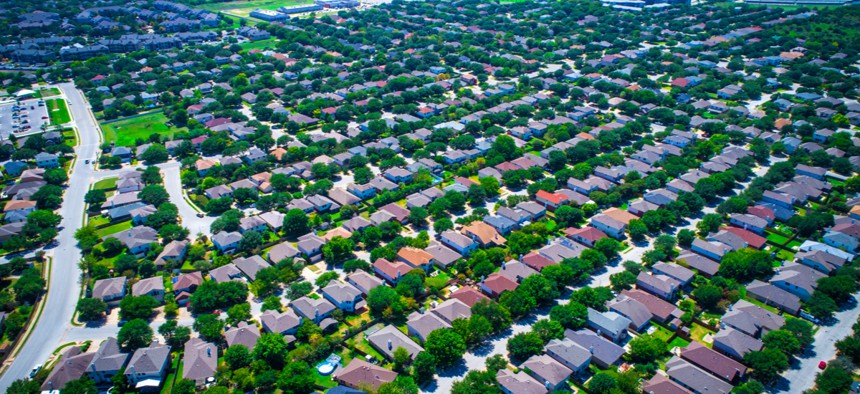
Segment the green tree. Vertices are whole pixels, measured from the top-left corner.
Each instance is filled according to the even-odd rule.
[[[154,309],[160,304],[151,296],[140,296],[138,297],[127,295],[120,301],[120,318],[124,320],[143,319],[147,319],[151,317]]]
[[[630,350],[628,353],[630,360],[639,363],[651,363],[658,359],[668,352],[668,344],[661,339],[648,334],[644,334],[635,338],[629,342]]]
[[[253,360],[253,358],[248,348],[243,345],[235,345],[228,347],[224,353],[224,361],[230,366],[231,370],[235,370],[249,366]]]
[[[412,368],[412,374],[417,384],[423,385],[432,381],[436,371],[437,365],[435,357],[430,353],[426,351],[422,351],[416,355]]]
[[[608,373],[604,372],[599,372],[593,376],[591,380],[588,385],[589,390],[594,393],[601,394],[607,394],[613,391],[617,386],[617,382],[615,378]]]
[[[155,184],[151,185],[147,185],[138,193],[138,197],[144,202],[152,205],[157,207],[164,203],[169,202],[169,195],[163,186]]]
[[[254,348],[252,354],[255,360],[262,360],[275,369],[282,369],[287,355],[287,345],[282,335],[275,333],[266,333],[261,336]]]
[[[367,302],[370,311],[373,316],[383,316],[384,312],[399,300],[399,294],[393,289],[387,286],[377,286],[368,293]]]
[[[325,260],[330,264],[337,264],[347,259],[353,255],[354,243],[349,239],[338,236],[335,236],[324,245],[323,245],[322,250]]]
[[[198,316],[197,317],[193,325],[194,330],[198,332],[200,336],[209,341],[216,341],[220,340],[225,324],[224,320],[220,319],[216,314],[203,314]]]
[[[85,376],[78,379],[67,382],[64,386],[60,391],[61,394],[96,394],[98,391],[95,382],[88,377]]]
[[[802,348],[810,345],[814,342],[814,333],[812,324],[804,320],[798,319],[788,319],[782,329],[790,331],[797,339]]]
[[[464,339],[451,329],[443,328],[432,331],[428,336],[424,344],[425,350],[435,357],[438,368],[448,368],[461,360],[466,351],[466,344]]]
[[[524,333],[520,333],[515,335],[508,340],[507,349],[511,357],[518,360],[525,360],[534,355],[538,354],[543,350],[544,342],[538,334],[534,332],[528,332]]]
[[[283,228],[286,234],[295,237],[303,235],[309,232],[309,225],[308,216],[301,209],[291,209],[286,215],[284,219]]]
[[[695,289],[691,294],[692,297],[701,308],[711,311],[715,311],[719,303],[722,299],[723,291],[720,287],[708,284],[704,284]]]
[[[82,298],[77,302],[78,319],[84,321],[91,321],[99,319],[103,317],[105,312],[107,309],[107,304],[100,299],[94,298]]]
[[[105,191],[101,189],[94,189],[87,192],[84,199],[86,203],[95,206],[99,206],[106,201]]]
[[[777,330],[773,330],[764,335],[762,340],[766,348],[775,349],[779,350],[789,357],[800,352],[801,348],[800,343],[793,333],[784,329],[779,329]]]
[[[132,352],[140,348],[148,346],[151,343],[153,335],[153,331],[145,320],[139,319],[135,319],[128,322],[120,328],[117,337],[117,341],[124,350]]]
[[[575,303],[569,303],[567,304],[554,306],[550,311],[550,316],[551,320],[556,321],[564,327],[568,329],[575,330],[584,327],[587,321],[587,308],[581,304]]]
[[[747,353],[744,357],[744,362],[748,367],[752,369],[751,375],[756,379],[763,382],[771,382],[784,371],[789,367],[788,357],[783,353],[776,349],[766,349],[759,351],[754,351]]]

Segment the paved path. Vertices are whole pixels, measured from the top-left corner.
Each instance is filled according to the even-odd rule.
[[[64,332],[69,326],[80,291],[80,272],[78,265],[81,255],[74,237],[74,231],[81,225],[85,208],[84,197],[93,174],[92,164],[84,164],[84,158],[94,158],[100,141],[100,133],[96,122],[81,92],[76,89],[71,82],[59,85],[69,105],[70,112],[78,128],[80,141],[75,150],[78,158],[83,159],[75,161],[69,181],[70,187],[66,188],[60,214],[63,218],[55,247],[45,251],[54,258],[50,274],[49,290],[44,300],[45,304],[41,319],[36,324],[24,346],[0,379],[0,392],[4,392],[14,380],[28,376],[32,367],[45,361],[54,349],[60,345]]]
[[[180,173],[181,164],[176,161],[158,165],[162,171],[164,179],[164,185],[170,197],[170,202],[174,204],[178,207],[179,215],[182,220],[182,225],[190,231],[190,235],[192,239],[198,234],[210,235],[210,225],[215,221],[216,217],[211,216],[197,217],[197,212],[184,197]]]
[[[849,336],[852,332],[852,326],[860,316],[860,309],[856,305],[847,310],[842,310],[834,315],[838,322],[829,326],[822,326],[815,335],[815,341],[811,347],[789,370],[784,373],[782,378],[777,384],[773,392],[800,393],[812,388],[818,372],[818,362],[833,360],[836,356],[835,342]],[[860,297],[860,293],[856,293],[855,298]]]

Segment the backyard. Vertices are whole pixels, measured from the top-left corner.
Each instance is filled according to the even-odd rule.
[[[106,142],[112,142],[119,146],[134,146],[137,139],[148,140],[151,134],[159,134],[166,137],[172,137],[175,132],[179,131],[178,128],[167,126],[168,118],[160,111],[159,111],[109,122],[102,122],[101,127]]]
[[[56,125],[68,123],[71,119],[65,100],[61,99],[46,99],[46,105],[47,111],[50,117],[51,124]]]
[[[120,222],[97,230],[96,232],[99,237],[103,237],[123,231],[127,230],[132,228],[132,223],[131,219],[126,221]]]

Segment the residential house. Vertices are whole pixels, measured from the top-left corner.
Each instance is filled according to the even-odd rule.
[[[160,386],[161,382],[165,376],[170,362],[170,347],[162,344],[152,343],[150,346],[137,349],[133,354],[124,372],[127,380],[131,385],[139,389],[148,388],[156,388]]]
[[[292,309],[289,309],[284,312],[280,312],[272,310],[268,310],[262,313],[260,317],[260,321],[264,331],[281,335],[294,335],[302,323],[302,317],[298,316]]]
[[[413,312],[408,318],[406,323],[409,334],[418,337],[422,342],[425,341],[431,332],[437,329],[446,328],[451,328],[452,326],[443,320],[437,315],[433,313],[425,313]]]
[[[87,353],[83,353],[79,346],[71,346],[61,354],[59,361],[56,362],[41,386],[41,390],[46,393],[57,392],[65,388],[67,383],[81,378],[86,372],[96,354],[92,352]]]
[[[323,296],[334,304],[337,308],[347,312],[353,312],[367,306],[362,297],[362,292],[358,289],[350,284],[338,281],[331,281],[326,286],[321,289]]]
[[[424,350],[422,347],[413,341],[396,327],[390,324],[385,327],[371,334],[366,337],[367,341],[384,356],[389,360],[394,360],[394,351],[398,348],[403,348],[409,353],[410,358],[414,358],[417,354]]]
[[[571,370],[573,375],[577,375],[586,371],[591,361],[592,355],[588,348],[582,346],[567,338],[561,339],[553,339],[546,345],[545,350],[546,354],[566,367]]]
[[[374,288],[385,284],[381,279],[375,277],[362,270],[358,270],[346,276],[347,282],[354,286],[357,289],[365,296]]]
[[[93,356],[92,361],[86,369],[86,375],[98,385],[100,385],[112,383],[112,378],[124,368],[131,354],[123,352],[122,351],[115,337],[109,337],[100,344],[98,349]]]
[[[483,247],[504,246],[506,243],[506,239],[499,234],[493,227],[483,222],[476,221],[464,227],[461,230],[464,235],[471,237]]]
[[[158,242],[158,234],[156,230],[146,226],[137,226],[130,229],[106,236],[104,239],[111,238],[115,238],[124,244],[130,253],[140,256],[149,251],[151,244]]]
[[[747,353],[760,350],[764,347],[762,341],[730,327],[719,329],[713,338],[713,349],[737,360],[742,361]]]
[[[332,376],[335,381],[354,389],[359,389],[372,388],[375,392],[382,384],[393,382],[398,375],[397,373],[367,362],[359,358],[354,358],[347,366],[336,370]]]
[[[100,299],[110,305],[118,305],[119,301],[126,295],[126,287],[127,279],[124,275],[119,277],[97,280],[93,286],[92,294],[92,298]]]
[[[397,254],[396,260],[405,263],[410,267],[424,270],[425,272],[429,272],[430,267],[433,265],[433,256],[425,250],[407,246],[400,249]]]
[[[242,238],[241,234],[237,232],[232,232],[222,231],[212,236],[212,241],[215,247],[222,252],[230,252],[235,250],[238,246],[239,242]]]
[[[747,368],[742,364],[698,342],[693,341],[686,347],[680,350],[680,357],[715,376],[727,382],[734,384],[739,383],[745,376],[747,372]]]
[[[643,271],[637,277],[636,287],[667,300],[671,300],[675,297],[677,290],[681,287],[681,283],[675,279],[672,278],[665,275],[648,273]]]
[[[473,251],[478,248],[479,244],[474,239],[461,234],[452,230],[446,230],[439,235],[442,243],[452,248],[461,255],[468,256]]]
[[[183,371],[182,375],[183,379],[193,380],[198,387],[214,382],[216,371],[218,364],[217,360],[218,346],[215,344],[206,342],[198,337],[189,340],[185,343],[184,348]]]
[[[259,330],[256,324],[249,324],[245,322],[241,322],[225,331],[225,340],[228,347],[241,345],[246,347],[249,351],[253,351],[254,348],[261,335]]]
[[[674,355],[666,364],[666,372],[671,380],[686,388],[696,394],[704,394],[715,393],[728,394],[734,389],[732,385],[716,377],[687,361]]]
[[[619,296],[614,300],[609,302],[607,306],[610,312],[613,312],[624,317],[630,321],[629,328],[637,332],[641,332],[649,325],[652,315],[648,308],[646,306],[635,299],[623,296]]]
[[[568,329],[565,332],[565,337],[580,346],[588,350],[592,354],[591,361],[598,367],[604,369],[619,363],[625,352],[624,348],[611,341],[606,339],[587,329],[582,329],[575,331]]]
[[[491,298],[497,298],[505,291],[513,291],[520,285],[515,281],[499,273],[492,273],[483,280],[481,281],[480,286],[481,290]]]
[[[539,381],[523,371],[516,373],[506,369],[502,369],[497,372],[496,379],[502,392],[506,394],[543,394],[548,393],[548,389]]]
[[[721,326],[726,326],[731,327],[753,337],[758,338],[770,331],[779,329],[785,324],[785,318],[742,299],[731,306],[728,311],[721,320]]]
[[[299,316],[312,320],[316,324],[320,324],[321,321],[329,316],[336,308],[332,303],[324,299],[315,299],[305,296],[298,299],[294,300],[289,304]]]
[[[165,289],[163,277],[159,276],[142,279],[132,286],[132,295],[136,297],[149,296],[161,303],[164,301]]]
[[[609,311],[603,313],[588,307],[588,314],[587,323],[588,327],[614,342],[620,342],[628,337],[627,329],[632,323],[630,320],[615,312]]]
[[[763,282],[758,280],[755,280],[746,286],[747,291],[747,295],[767,305],[774,306],[779,309],[793,315],[797,314],[801,307],[801,301],[799,297],[770,283]]]

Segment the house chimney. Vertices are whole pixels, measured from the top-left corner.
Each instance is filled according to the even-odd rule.
[[[387,343],[389,351],[390,350],[392,350],[393,344],[392,345],[392,340],[390,339],[388,339]]]
[[[207,357],[211,357],[211,347],[207,347]]]

